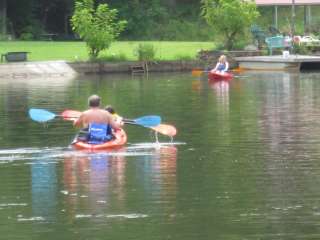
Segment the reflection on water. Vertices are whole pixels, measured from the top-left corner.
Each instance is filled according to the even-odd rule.
[[[46,156],[41,156],[31,163],[31,172],[32,180],[31,184],[32,188],[32,216],[31,220],[34,219],[45,221],[55,221],[55,214],[57,210],[57,182],[56,167],[56,163],[51,162],[47,162]]]
[[[205,76],[195,78],[190,74],[157,74],[144,78],[133,78],[127,75],[85,76],[74,79],[43,80],[39,85],[34,81],[26,83],[17,79],[18,85],[8,80],[0,81],[0,125],[4,126],[0,132],[0,192],[0,230],[5,239],[160,239],[314,239],[318,239],[320,231],[317,227],[319,221],[320,143],[320,109],[320,75],[316,73],[254,72],[248,71],[237,75],[229,82],[217,82],[210,84]],[[159,144],[150,129],[132,125],[124,126],[128,136],[128,145],[117,151],[93,153],[74,151],[67,147],[76,131],[69,122],[57,118],[43,126],[31,121],[26,114],[30,107],[40,107],[58,114],[66,109],[82,110],[86,108],[88,95],[94,93],[101,95],[104,103],[116,106],[121,115],[131,118],[152,114],[160,115],[165,123],[173,124],[179,131],[171,143],[167,136],[158,136]]]
[[[152,155],[141,156],[140,160],[131,159],[136,155],[127,155],[103,153],[81,155],[70,153],[65,154],[63,165],[63,176],[64,188],[61,192],[66,198],[69,219],[85,218],[94,219],[116,218],[114,217],[127,218],[131,218],[148,217],[149,210],[142,208],[140,212],[134,212],[131,207],[132,203],[129,201],[131,197],[138,199],[143,199],[145,204],[153,202],[155,199],[163,201],[176,193],[176,156],[177,150],[175,146],[166,146],[155,149],[152,149]],[[141,183],[135,186],[132,183],[137,181]]]
[[[227,112],[229,111],[229,82],[227,81],[209,81],[209,84],[210,86],[215,92],[216,97],[220,107]]]

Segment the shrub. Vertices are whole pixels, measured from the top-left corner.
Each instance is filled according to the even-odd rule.
[[[143,44],[139,44],[137,48],[134,50],[134,54],[136,55],[139,61],[151,61],[155,59],[155,55],[156,51],[153,45],[152,44],[144,43]]]
[[[99,60],[113,62],[117,62],[126,61],[128,60],[127,56],[123,53],[116,54],[112,53],[112,54],[100,57]]]
[[[310,53],[310,51],[305,45],[293,44],[293,52],[297,54],[299,54],[306,55]]]
[[[27,40],[27,41],[35,39],[34,38],[34,37],[32,33],[28,32],[29,33],[22,33],[20,36],[20,40]]]

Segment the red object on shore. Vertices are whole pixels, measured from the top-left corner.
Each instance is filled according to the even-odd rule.
[[[233,74],[228,72],[224,72],[224,73],[214,71],[210,71],[208,74],[208,79],[212,81],[221,81],[225,80],[223,81],[231,80],[233,78]]]

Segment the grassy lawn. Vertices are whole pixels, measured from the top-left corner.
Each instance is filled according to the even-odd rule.
[[[198,50],[205,49],[213,49],[215,43],[209,42],[169,42],[151,41],[147,42],[127,41],[123,41],[119,42],[114,42],[109,49],[100,53],[99,57],[108,60],[114,59],[129,60],[138,60],[134,53],[139,43],[145,43],[152,44],[156,51],[155,55],[157,60],[194,59]],[[35,42],[31,41],[7,41],[9,42],[0,41],[0,54],[13,51],[22,51],[31,52],[28,56],[28,60],[33,61],[59,60],[76,61],[84,61],[88,60],[88,55],[86,46],[84,42],[71,42],[39,41]]]

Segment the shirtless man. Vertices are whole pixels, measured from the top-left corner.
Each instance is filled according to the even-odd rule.
[[[113,116],[108,112],[103,109],[100,109],[100,97],[96,95],[93,95],[88,98],[88,104],[90,108],[82,113],[78,119],[74,122],[74,126],[86,128],[88,127],[90,123],[94,123],[109,124],[112,128],[116,130],[120,128],[121,124],[115,122]]]

